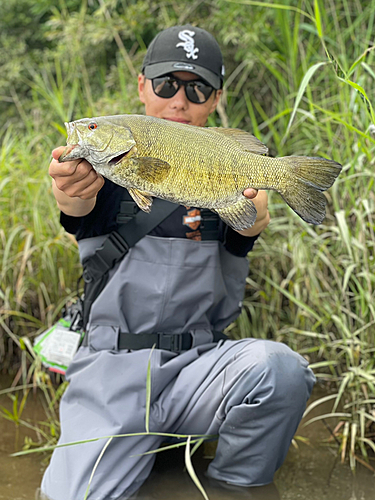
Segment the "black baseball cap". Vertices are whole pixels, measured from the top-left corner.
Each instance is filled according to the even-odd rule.
[[[155,78],[172,72],[181,71],[188,71],[197,75],[211,85],[214,89],[218,89],[222,87],[224,72],[223,58],[219,45],[213,36],[203,29],[188,24],[181,26],[175,26],[162,31],[154,38],[148,48],[142,67],[142,73],[149,79]]]

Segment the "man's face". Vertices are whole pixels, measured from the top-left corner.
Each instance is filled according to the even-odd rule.
[[[199,104],[192,103],[187,99],[183,85],[172,98],[163,98],[156,95],[153,90],[151,81],[146,79],[144,75],[139,75],[138,80],[138,89],[141,102],[145,104],[146,115],[198,126],[204,126],[210,113],[214,111],[218,103],[222,90],[218,90],[213,92],[207,102]],[[174,72],[172,75],[181,80],[188,81],[198,79],[197,75],[189,72]]]

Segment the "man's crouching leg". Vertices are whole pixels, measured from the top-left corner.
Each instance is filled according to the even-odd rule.
[[[95,352],[87,347],[81,347],[68,370],[69,386],[61,401],[60,410],[62,429],[59,445],[64,445],[55,449],[49,466],[44,475],[41,488],[44,495],[50,500],[83,500],[90,483],[90,500],[116,500],[128,498],[138,490],[149,474],[156,456],[143,454],[159,447],[162,441],[162,437],[145,434],[146,379],[149,354],[148,350],[114,352],[106,350]],[[67,445],[76,442],[80,444]]]
[[[242,486],[258,486],[267,484],[272,482],[276,470],[282,465],[305,408],[315,382],[315,378],[305,359],[281,343],[251,339],[247,342],[238,342],[242,347],[232,359],[225,369],[225,379],[223,389],[224,398],[215,416],[215,421],[220,420],[218,445],[215,459],[209,465],[207,475],[215,479]]]

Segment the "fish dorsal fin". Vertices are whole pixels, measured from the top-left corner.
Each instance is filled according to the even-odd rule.
[[[260,141],[256,137],[249,133],[245,131],[238,129],[233,128],[229,128],[209,127],[210,130],[213,130],[226,136],[240,143],[245,151],[260,155],[268,155],[268,148]]]
[[[130,195],[131,195],[135,202],[141,210],[148,213],[151,211],[151,207],[153,202],[153,199],[150,194],[146,193],[134,188],[129,188],[128,190]]]

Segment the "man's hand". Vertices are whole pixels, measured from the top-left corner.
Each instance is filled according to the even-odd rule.
[[[49,175],[54,179],[56,187],[70,197],[78,197],[84,200],[95,198],[104,183],[103,177],[96,173],[92,166],[84,159],[59,163],[58,159],[64,150],[64,146],[52,150],[53,159],[49,167]]]
[[[257,217],[255,222],[253,226],[245,230],[237,231],[241,234],[245,236],[255,236],[259,234],[262,230],[266,228],[270,221],[270,216],[268,210],[268,196],[266,191],[253,189],[254,188],[248,188],[243,192],[244,196],[252,200],[257,210]]]
[[[85,160],[77,160],[59,163],[58,159],[64,150],[64,147],[59,147],[52,151],[53,160],[51,162],[49,168],[49,174],[53,179],[53,191],[59,207],[61,211],[68,215],[77,216],[87,215],[95,206],[97,194],[104,184],[104,180],[102,176],[96,173],[92,166]]]

